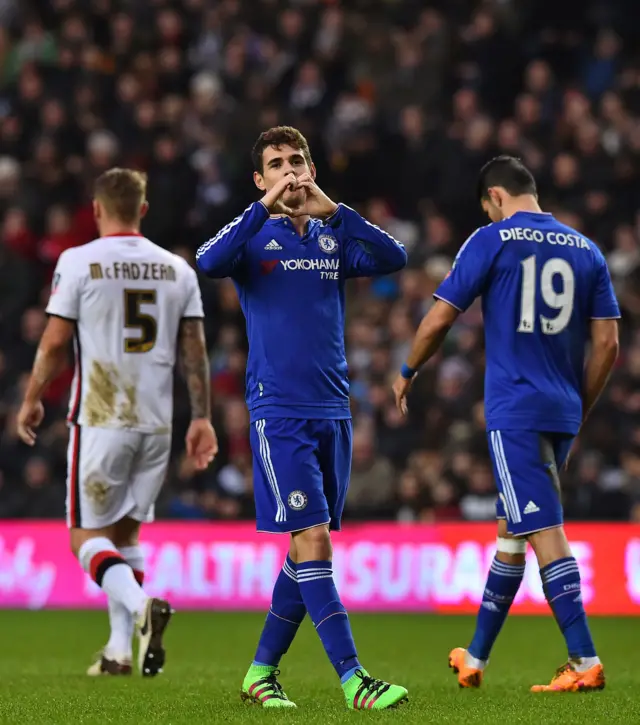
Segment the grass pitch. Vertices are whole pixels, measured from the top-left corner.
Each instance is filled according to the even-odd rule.
[[[352,623],[362,662],[372,674],[407,686],[411,701],[398,710],[379,713],[346,711],[341,689],[312,628],[305,622],[289,654],[283,659],[281,680],[289,697],[298,704],[298,711],[271,712],[240,702],[239,689],[264,620],[262,615],[178,612],[173,619],[166,637],[168,654],[166,672],[156,678],[89,678],[83,674],[93,654],[106,640],[106,612],[1,612],[0,616],[0,722],[15,725],[41,724],[102,725],[106,723],[152,725],[277,722],[314,724],[351,723],[365,719],[413,724],[454,723],[464,725],[542,725],[560,723],[640,723],[640,671],[635,669],[640,636],[640,619],[592,619],[592,630],[607,670],[608,684],[604,692],[581,695],[529,694],[529,685],[547,681],[565,658],[563,641],[552,619],[522,618],[509,619],[492,656],[492,662],[481,691],[461,691],[446,665],[450,648],[467,644],[472,632],[473,618],[434,616],[352,615]]]

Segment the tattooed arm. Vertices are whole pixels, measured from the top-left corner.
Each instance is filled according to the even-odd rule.
[[[63,368],[67,358],[67,349],[74,330],[74,321],[56,316],[50,316],[37,351],[32,371],[27,386],[24,399],[17,418],[17,426],[18,434],[23,441],[29,445],[34,445],[36,438],[35,430],[40,424],[44,416],[44,409],[41,402],[41,398],[49,384],[53,381]]]
[[[192,419],[205,418],[210,419],[211,413],[210,378],[209,363],[206,347],[203,319],[199,318],[182,318],[179,335],[179,365],[189,391]]]
[[[210,420],[211,412],[209,365],[205,341],[204,327],[202,318],[182,318],[179,335],[179,364],[188,388],[191,406],[192,421],[186,436],[186,454],[193,459],[198,470],[205,470],[218,452],[217,437]]]

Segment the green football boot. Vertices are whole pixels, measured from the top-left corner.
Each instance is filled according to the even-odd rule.
[[[244,679],[241,692],[241,699],[260,705],[266,708],[295,708],[296,704],[289,700],[277,678],[280,672],[276,667],[251,665]]]
[[[342,685],[348,708],[356,710],[373,709],[379,710],[397,707],[408,700],[408,692],[406,688],[388,683],[382,680],[373,678],[363,669],[359,669]]]

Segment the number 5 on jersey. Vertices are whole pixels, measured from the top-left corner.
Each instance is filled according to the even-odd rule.
[[[542,299],[547,306],[558,311],[556,317],[547,317],[543,314],[539,314],[540,328],[544,334],[553,335],[561,333],[570,322],[574,306],[575,284],[575,276],[572,268],[566,260],[559,258],[551,258],[542,266],[539,283]],[[532,255],[521,262],[523,273],[521,296],[521,313],[518,332],[527,333],[534,333],[536,317],[536,289],[537,285],[536,270],[536,256]],[[553,280],[556,275],[561,277],[562,291],[557,293],[554,289]]]
[[[156,290],[139,290],[125,289],[124,294],[124,327],[128,329],[139,330],[138,336],[124,338],[124,350],[128,353],[147,353],[155,346],[157,335],[157,319],[152,315],[142,311],[142,306],[156,305]]]

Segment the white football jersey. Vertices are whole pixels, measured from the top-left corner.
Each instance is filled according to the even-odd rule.
[[[154,244],[142,236],[123,235],[100,238],[83,246],[67,250],[60,257],[55,271],[47,313],[74,321],[76,325],[75,346],[76,364],[69,409],[69,422],[93,427],[124,428],[147,433],[165,433],[170,431],[173,411],[173,371],[176,360],[179,325],[183,318],[204,318],[203,306],[196,274],[186,261]]]

